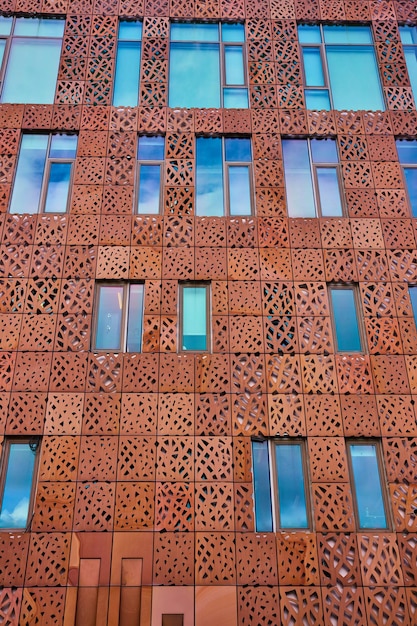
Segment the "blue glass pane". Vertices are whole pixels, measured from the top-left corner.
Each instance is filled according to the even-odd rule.
[[[245,81],[244,80],[243,51],[241,46],[224,46],[225,60],[225,65],[226,85],[243,85]]]
[[[219,44],[195,44],[180,43],[171,45],[169,81],[169,107],[219,108],[220,104],[220,79]]]
[[[324,25],[323,28],[324,40],[326,44],[372,44],[373,41],[370,27],[366,26],[348,25],[349,26],[339,25]]]
[[[13,18],[9,17],[0,16],[0,35],[4,36],[8,36],[10,34],[13,21]]]
[[[319,26],[305,25],[298,25],[298,35],[300,43],[321,43],[321,34]]]
[[[227,162],[250,162],[252,157],[251,156],[251,140],[248,138],[225,138],[225,157]]]
[[[44,210],[47,214],[48,212],[61,213],[67,211],[67,209],[72,163],[52,162],[49,169],[49,177],[47,183],[47,189]]]
[[[314,163],[338,163],[338,157],[336,143],[335,139],[326,138],[328,139],[312,139],[310,143],[312,155],[312,159]]]
[[[65,23],[64,19],[17,18],[15,23],[14,36],[48,37],[62,37],[64,32]]]
[[[417,164],[417,140],[397,140],[396,143],[399,159],[400,163],[407,164]]]
[[[303,55],[304,70],[306,83],[306,86],[325,86],[325,83],[320,49],[318,48],[303,47],[302,51]]]
[[[250,171],[248,166],[229,166],[228,170],[229,180],[229,191],[230,215],[251,215],[251,203],[250,180]]]
[[[315,205],[308,147],[308,143],[306,140],[291,139],[282,141],[282,143],[287,201],[288,216],[293,217],[316,217]]]
[[[77,144],[77,135],[62,135],[58,134],[52,136],[50,148],[49,153],[49,158],[66,159],[71,159],[75,158],[76,154]]]
[[[128,324],[127,329],[127,343],[126,348],[128,352],[141,352],[142,330],[143,308],[143,303],[144,287],[140,284],[130,284],[129,297]]]
[[[10,213],[37,213],[39,207],[39,203],[45,165],[48,140],[48,135],[23,135],[21,145],[14,184],[10,208]]]
[[[417,168],[410,168],[404,167],[404,172],[410,205],[412,212],[413,217],[417,217]]]
[[[182,316],[182,350],[203,351],[207,349],[207,289],[204,287],[184,287],[182,290],[183,303]]]
[[[35,459],[35,454],[30,448],[28,443],[11,443],[9,450],[9,455],[2,501],[0,515],[0,528],[26,528],[28,515],[32,487]]]
[[[400,37],[403,44],[417,44],[417,27],[413,26],[401,26],[399,27]]]
[[[138,103],[139,79],[140,67],[141,44],[136,42],[119,42],[117,48],[116,66],[114,82],[113,102],[114,106],[136,106]]]
[[[310,110],[330,110],[330,100],[328,90],[305,90],[306,107]]]
[[[280,528],[308,528],[308,521],[303,467],[301,445],[280,444],[275,446],[276,458],[276,468],[278,489]]]
[[[207,216],[222,216],[224,212],[223,181],[222,148],[222,142],[220,138],[197,138],[196,145],[196,214]]]
[[[141,41],[142,37],[142,22],[134,21],[121,21],[119,24],[119,30],[118,37],[119,41]]]
[[[6,40],[4,39],[0,39],[0,68],[2,63],[5,49],[6,45]]]
[[[317,167],[316,172],[321,211],[322,217],[335,216],[342,216],[342,205],[340,193],[339,180],[337,170],[336,168],[325,168]]]
[[[267,442],[252,442],[253,476],[255,507],[256,529],[259,532],[269,532],[273,531],[271,494],[270,485],[270,476],[269,461],[268,446]]]
[[[13,37],[8,60],[2,96],[2,102],[52,104],[54,99],[61,48],[61,39],[44,39],[40,40],[28,38],[19,38]]]
[[[404,48],[404,52],[408,71],[411,85],[414,96],[415,102],[417,99],[417,46],[410,48]]]
[[[212,23],[173,23],[171,26],[171,41],[207,42],[219,42],[219,29],[218,24]]]
[[[121,339],[123,308],[123,286],[119,285],[110,285],[104,286],[102,285],[99,290],[97,311],[98,310],[96,331],[95,348],[101,350],[121,350]]]
[[[140,160],[159,161],[164,159],[164,137],[160,136],[140,136],[138,143],[138,159]]]
[[[349,288],[330,289],[331,296],[336,339],[336,350],[343,352],[358,352],[362,350],[357,314],[354,290]]]
[[[160,210],[161,171],[161,165],[140,165],[139,183],[138,206],[138,213],[145,214],[158,214]]]
[[[222,42],[244,42],[245,38],[244,25],[236,23],[235,24],[227,23],[223,23],[222,26]]]
[[[417,287],[415,286],[410,286],[409,289],[409,293],[412,306],[413,313],[415,321],[417,325]]]
[[[376,445],[352,445],[351,443],[350,447],[352,466],[360,528],[364,529],[371,528],[386,528],[387,524],[378,465],[376,449]]]
[[[241,88],[223,88],[223,106],[228,109],[235,108],[248,108],[249,105],[248,100],[248,90]]]
[[[330,83],[334,106],[338,110],[385,110],[377,63],[373,47],[329,46],[326,50]]]

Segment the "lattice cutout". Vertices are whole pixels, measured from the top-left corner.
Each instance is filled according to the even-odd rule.
[[[87,482],[83,483],[79,482],[77,486],[76,503],[74,517],[74,529],[81,531],[105,531],[112,530],[113,526],[114,507],[115,493],[114,484],[110,483],[101,483],[97,482],[93,483]]]
[[[177,533],[167,532],[167,533],[155,533],[154,560],[154,583],[161,584],[192,585],[194,582],[194,536],[190,533]]]
[[[196,536],[196,584],[234,584],[236,580],[235,546],[232,533],[198,533]]]
[[[352,496],[349,485],[344,483],[336,483],[330,484],[320,483],[313,485],[313,490],[315,525],[316,529],[323,532],[337,530],[346,532],[355,530]]]
[[[65,587],[37,587],[39,588],[24,589],[20,619],[20,624],[57,624],[62,623],[65,605]]]
[[[162,531],[187,531],[194,530],[194,517],[195,513],[194,494],[194,488],[193,484],[181,482],[164,482],[156,484],[155,511],[155,525],[157,530]]]
[[[28,587],[37,586],[61,586],[66,585],[70,546],[70,533],[48,533],[42,534],[32,533],[31,538],[26,572],[25,583]]]
[[[0,592],[0,618],[5,625],[6,626],[17,626],[20,612],[22,597],[22,589],[10,588],[3,588]]]
[[[125,481],[152,480],[155,474],[155,466],[156,444],[155,437],[151,436],[120,436],[118,453],[117,454],[117,479]]]
[[[116,488],[115,515],[114,526],[115,530],[135,530],[151,528],[154,526],[154,510],[155,488],[153,483],[139,482],[118,482]]]
[[[362,535],[358,536],[358,542],[361,559],[361,570],[364,585],[371,586],[377,585],[382,586],[386,585],[389,586],[403,586],[403,576],[400,563],[400,556],[398,547],[395,539],[395,535],[382,534],[378,535]]]
[[[308,624],[319,624],[323,622],[323,616],[321,595],[319,587],[296,587],[294,588],[283,586],[280,589],[280,602],[281,620],[286,624],[293,625],[305,623]]]

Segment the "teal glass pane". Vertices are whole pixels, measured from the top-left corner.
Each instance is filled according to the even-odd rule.
[[[142,37],[142,22],[136,21],[121,21],[119,24],[118,41],[141,41]]]
[[[156,164],[154,165],[148,165],[140,164],[139,181],[138,206],[138,213],[143,214],[158,214],[160,210],[161,171],[161,166]]]
[[[61,39],[45,39],[21,38],[13,37],[10,49],[3,88],[2,97],[2,102],[49,104],[53,103],[55,92],[61,48]]]
[[[62,38],[64,32],[65,22],[63,19],[57,19],[27,18],[23,17],[16,19],[14,31],[14,36],[47,37],[57,37]]]
[[[131,284],[129,290],[129,301],[126,350],[129,352],[141,352],[142,332],[143,308],[144,287],[142,284]]]
[[[12,25],[13,23],[13,18],[11,17],[0,16],[0,35],[3,36],[7,36],[10,34]]]
[[[236,23],[234,24],[229,23],[225,23],[221,25],[222,33],[222,42],[231,42],[244,43],[245,39],[244,25]]]
[[[324,42],[327,44],[346,44],[350,45],[355,44],[373,44],[371,29],[367,26],[349,25],[324,25],[323,30]]]
[[[408,194],[409,201],[412,212],[412,217],[417,217],[417,168],[410,168],[404,167],[404,172]]]
[[[417,101],[417,46],[407,48],[405,46],[404,51],[408,72],[413,93],[415,101]]]
[[[283,529],[288,528],[308,528],[308,522],[307,509],[301,446],[292,444],[280,444],[275,446],[279,509],[279,527]]]
[[[336,143],[335,139],[328,138],[323,139],[311,139],[310,143],[313,163],[338,163],[338,157]]]
[[[268,445],[266,441],[264,442],[252,442],[253,479],[255,507],[256,531],[261,532],[271,532],[273,528],[272,508],[270,482],[269,456],[268,451]]]
[[[223,176],[222,145],[222,140],[219,138],[204,138],[198,137],[196,143],[196,214],[206,216],[220,216],[224,215]]]
[[[204,287],[184,287],[182,290],[183,303],[182,314],[182,350],[201,351],[207,350],[207,289]]]
[[[417,44],[417,27],[415,26],[399,26],[400,37],[403,44]]]
[[[206,42],[219,42],[219,26],[215,23],[171,23],[171,41]]]
[[[249,105],[248,100],[248,90],[245,88],[223,88],[223,106],[228,109],[235,108],[248,108]]]
[[[284,171],[286,190],[288,215],[291,217],[315,217],[316,213],[308,147],[308,140],[296,139],[282,140],[282,144],[284,167]]]
[[[417,140],[397,140],[396,145],[400,163],[405,164],[417,164]]]
[[[298,25],[298,37],[300,43],[321,43],[322,42],[320,28],[321,27],[312,25]]]
[[[336,350],[342,352],[360,352],[362,349],[358,321],[354,290],[350,288],[336,288],[330,290],[332,303],[333,318],[336,338]]]
[[[228,166],[229,186],[229,207],[230,215],[251,215],[251,202],[250,179],[250,171],[248,166]]]
[[[49,175],[47,183],[47,189],[44,209],[45,213],[62,213],[66,211],[67,207],[70,183],[72,163],[64,162],[51,162],[49,170]]]
[[[10,207],[10,213],[37,213],[39,208],[39,204],[47,152],[48,139],[48,135],[35,135],[25,134],[22,139]]]
[[[119,350],[122,348],[121,343],[121,338],[124,298],[123,285],[101,285],[98,294],[97,313],[97,320],[95,344],[95,348],[99,350]]]
[[[330,99],[329,95],[328,90],[318,90],[306,89],[305,94],[306,106],[308,110],[330,110]]]
[[[241,46],[224,46],[226,85],[244,85],[243,50]]]
[[[138,160],[161,161],[164,159],[164,137],[160,136],[140,136],[138,143]]]
[[[4,53],[6,45],[6,40],[4,39],[0,39],[0,68],[1,66],[3,61]]]
[[[303,47],[302,50],[306,86],[325,86],[325,82],[321,57],[320,48],[307,47]]]
[[[334,106],[335,110],[385,110],[377,63],[373,47],[357,46],[328,46],[326,49],[329,77]]]
[[[409,293],[412,306],[413,314],[416,325],[417,323],[417,287],[415,286],[409,286]]]
[[[317,167],[316,171],[318,190],[320,201],[321,215],[325,217],[343,216],[342,206],[338,174],[336,168]]]
[[[51,137],[51,143],[49,153],[49,157],[59,159],[73,159],[76,157],[77,141],[77,135],[68,135],[56,134]]]
[[[9,455],[0,513],[0,528],[4,529],[21,528],[26,528],[27,522],[32,488],[35,460],[36,454],[30,448],[28,443],[11,443],[9,449]]]
[[[382,491],[378,463],[376,446],[371,444],[369,445],[358,445],[350,444],[350,449],[356,500],[359,519],[359,527],[363,529],[373,528],[378,529],[387,528],[387,522]]]
[[[134,106],[138,105],[139,89],[140,61],[141,51],[141,44],[137,42],[127,41],[119,41],[117,48],[116,66],[114,82],[113,103],[114,106]]]
[[[220,67],[219,44],[212,44],[172,43],[170,50],[169,93],[169,107],[198,108],[220,108]]]
[[[225,157],[227,162],[251,162],[251,140],[248,138],[225,138]]]

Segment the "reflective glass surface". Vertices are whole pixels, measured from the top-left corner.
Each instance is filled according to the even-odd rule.
[[[38,212],[48,144],[48,135],[38,135],[24,134],[22,139],[10,207],[10,213],[34,213]]]
[[[0,35],[4,36],[8,36],[10,34],[13,22],[13,18],[11,17],[0,16]]]
[[[310,165],[310,161],[307,140],[290,139],[282,141],[282,145],[287,199],[288,213],[290,217],[315,217],[316,215],[314,196]]]
[[[324,167],[316,167],[317,184],[320,203],[321,214],[323,217],[334,216],[342,216],[342,206],[339,183],[338,173],[336,168]]]
[[[144,288],[142,284],[132,284],[129,288],[129,303],[128,312],[127,335],[127,341],[126,350],[129,352],[141,352],[142,330],[143,308],[143,302]]]
[[[367,445],[351,444],[349,446],[351,457],[356,500],[359,519],[359,527],[363,529],[372,528],[387,528],[387,523],[380,479],[376,446],[371,444]]]
[[[255,512],[256,524],[256,530],[259,532],[271,532],[273,529],[272,508],[270,482],[269,455],[267,441],[262,442],[252,442],[253,477],[254,485]]]
[[[134,41],[119,41],[117,48],[116,65],[114,81],[113,106],[136,106],[138,103],[139,81],[140,69],[141,43]]]
[[[124,290],[122,285],[100,285],[98,296],[95,348],[101,350],[121,350],[121,336],[123,315],[124,297]]]
[[[302,450],[300,445],[291,444],[277,444],[275,446],[279,507],[279,528],[308,528],[308,521],[302,457]]]
[[[347,44],[351,45],[356,44],[372,44],[373,42],[371,30],[369,26],[351,25],[324,25],[323,30],[324,40],[326,44]]]
[[[147,165],[141,163],[139,173],[138,213],[146,214],[158,214],[160,209],[161,172],[161,165]]]
[[[205,42],[219,42],[219,28],[218,24],[212,23],[171,23],[171,41]]]
[[[306,90],[305,89],[306,108],[310,110],[330,110],[330,99],[329,95],[328,90],[315,90],[310,89]]]
[[[222,33],[222,42],[244,42],[245,40],[244,25],[238,23],[232,24],[234,23],[225,23],[221,25]]]
[[[320,48],[305,47],[302,49],[306,86],[325,86],[324,76]]]
[[[225,60],[225,84],[230,85],[244,85],[243,51],[241,46],[224,46]]]
[[[338,163],[338,157],[336,143],[335,139],[328,138],[323,139],[311,139],[310,142],[313,163]]]
[[[229,188],[229,205],[230,215],[251,215],[251,202],[250,179],[250,171],[248,166],[228,166]]]
[[[223,88],[223,104],[224,108],[228,109],[233,108],[248,108],[248,92],[247,88]]]
[[[417,167],[411,168],[404,167],[404,173],[406,181],[408,196],[413,217],[417,217]]]
[[[60,213],[65,212],[67,208],[69,190],[71,174],[72,163],[64,162],[51,162],[49,169],[49,177],[48,177],[44,211],[47,213],[51,212]]]
[[[164,136],[140,136],[138,143],[138,159],[140,160],[159,161],[164,159]]]
[[[183,287],[182,292],[182,350],[201,351],[207,350],[207,291],[206,287]]]
[[[9,454],[4,487],[2,497],[0,516],[0,528],[26,528],[32,487],[36,453],[31,450],[29,444],[27,443],[11,443],[9,447]]]
[[[169,85],[169,107],[202,108],[220,108],[220,51],[219,44],[183,43],[171,43],[170,52]]]
[[[417,140],[397,140],[396,143],[399,159],[400,163],[405,164],[417,164]]]
[[[360,352],[362,348],[358,322],[354,289],[350,288],[332,288],[330,291],[331,296],[333,317],[336,339],[336,347],[337,351],[346,352]]]
[[[251,162],[251,140],[248,138],[225,138],[225,157],[227,162]]]
[[[75,158],[76,154],[77,144],[77,135],[70,135],[56,134],[51,137],[51,141],[49,153],[49,157],[59,159],[71,159]]]
[[[409,286],[409,293],[413,311],[414,319],[417,325],[417,286]]]
[[[417,46],[410,48],[404,48],[404,52],[410,81],[415,101],[417,98]]]
[[[196,145],[196,214],[207,216],[222,216],[224,212],[223,183],[222,146],[222,140],[219,138],[197,138]]]
[[[309,25],[302,24],[298,26],[298,35],[300,43],[321,43],[321,34],[319,26]]]
[[[126,40],[135,41],[141,41],[142,37],[142,22],[134,21],[121,21],[119,24],[119,28],[118,37],[119,41],[128,41]]]
[[[26,17],[16,18],[14,32],[14,36],[45,37],[56,37],[60,38],[63,36],[65,25],[65,20],[61,19],[49,19]]]

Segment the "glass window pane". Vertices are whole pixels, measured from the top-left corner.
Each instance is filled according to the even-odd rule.
[[[330,99],[329,95],[328,90],[310,90],[305,90],[306,107],[310,110],[330,110]]]
[[[370,27],[366,26],[342,25],[324,25],[323,30],[324,40],[326,44],[372,44],[373,41]]]
[[[396,144],[400,163],[409,164],[417,164],[417,140],[397,140]]]
[[[353,476],[360,528],[364,529],[369,528],[387,528],[387,523],[378,464],[376,445],[360,445],[350,444],[350,448]]]
[[[270,482],[270,476],[269,461],[268,446],[267,442],[252,442],[254,495],[255,503],[256,531],[260,532],[271,532],[273,529],[272,516],[272,508]]]
[[[224,212],[223,179],[222,150],[222,140],[219,138],[197,138],[196,147],[196,214],[207,216],[222,216]]]
[[[138,159],[141,160],[159,161],[164,159],[164,137],[160,136],[140,136],[138,143]]]
[[[415,286],[410,286],[409,289],[409,293],[412,306],[413,313],[415,322],[417,323],[417,287]]]
[[[198,351],[207,350],[207,289],[204,287],[183,287],[182,292],[183,303],[182,314],[182,350],[187,350]]]
[[[399,26],[399,30],[402,43],[405,44],[417,44],[417,27],[415,26]]]
[[[136,42],[119,42],[117,47],[116,66],[114,82],[113,106],[136,106],[138,102],[139,81],[140,67],[141,44]]]
[[[333,318],[334,322],[336,339],[336,350],[344,352],[357,352],[362,350],[358,321],[357,314],[354,290],[349,288],[335,288],[330,290],[332,303]]]
[[[10,34],[13,21],[13,18],[11,17],[0,16],[0,35],[7,36]]]
[[[171,41],[211,42],[215,42],[219,41],[219,29],[218,24],[212,23],[173,23],[171,26]]]
[[[303,47],[302,51],[306,84],[306,86],[325,86],[325,82],[320,49],[318,48]]]
[[[41,191],[47,151],[48,139],[48,135],[23,135],[21,145],[14,184],[10,209],[10,213],[34,213],[38,212],[40,196]]]
[[[31,18],[22,17],[16,19],[14,31],[14,36],[50,37],[62,37],[64,32],[65,22],[63,19],[53,19]]]
[[[321,34],[319,26],[309,25],[298,25],[298,34],[300,43],[321,43]]]
[[[130,286],[127,333],[127,344],[126,348],[128,352],[141,352],[142,330],[143,304],[144,287],[140,284],[132,284]]]
[[[301,446],[292,444],[280,444],[275,446],[276,460],[276,468],[278,489],[280,528],[308,528],[308,521]]]
[[[95,344],[95,349],[117,350],[121,349],[121,338],[124,298],[124,290],[122,285],[101,285],[98,294],[97,318]]]
[[[161,165],[148,165],[140,164],[139,181],[138,206],[138,213],[145,214],[158,214],[160,210],[161,171]]]
[[[14,37],[11,44],[2,94],[2,102],[52,104],[54,99],[61,47],[61,39],[40,40]]]
[[[0,39],[0,68],[3,61],[4,53],[6,45],[6,40],[4,39]]]
[[[25,528],[27,523],[32,486],[36,453],[31,450],[28,443],[11,443],[9,449],[9,455],[5,481],[0,514],[0,528]]]
[[[175,107],[220,108],[220,73],[219,44],[172,43],[170,51],[169,90],[169,107]]]
[[[250,171],[248,166],[228,166],[229,186],[229,207],[230,215],[251,215],[251,203],[250,180]]]
[[[249,104],[248,97],[248,90],[245,88],[223,88],[223,104],[224,108],[228,109],[235,108],[241,108],[243,109],[248,108]]]
[[[76,154],[77,144],[77,135],[68,135],[56,134],[51,137],[51,143],[49,153],[49,158],[64,159],[70,159],[75,158]]]
[[[245,40],[244,25],[236,23],[235,24],[229,23],[223,23],[221,29],[222,27],[222,42],[244,42]]]
[[[244,80],[243,51],[241,46],[224,46],[225,60],[226,85],[244,85],[245,81]]]
[[[70,182],[72,163],[58,162],[51,162],[49,170],[49,177],[47,183],[47,189],[44,210],[47,213],[51,212],[58,213],[62,213],[67,210],[67,206]]]
[[[404,48],[404,52],[408,71],[411,85],[415,100],[417,100],[417,46],[412,48]]]
[[[283,157],[287,199],[288,213],[290,217],[316,217],[315,205],[308,147],[308,142],[304,140],[291,139],[282,141]]]
[[[311,139],[310,143],[312,155],[312,159],[314,163],[338,163],[338,157],[336,145],[336,140],[328,138],[326,139]]]
[[[317,167],[316,170],[317,181],[321,213],[323,217],[332,216],[342,216],[342,205],[340,192],[338,172],[336,168],[328,168]]]
[[[142,23],[137,21],[121,21],[119,24],[119,28],[118,37],[119,41],[141,41],[142,37]]]
[[[227,162],[251,162],[251,140],[248,138],[225,138],[225,157]]]
[[[404,172],[410,205],[412,212],[412,217],[417,217],[417,168],[410,168],[404,167]]]

